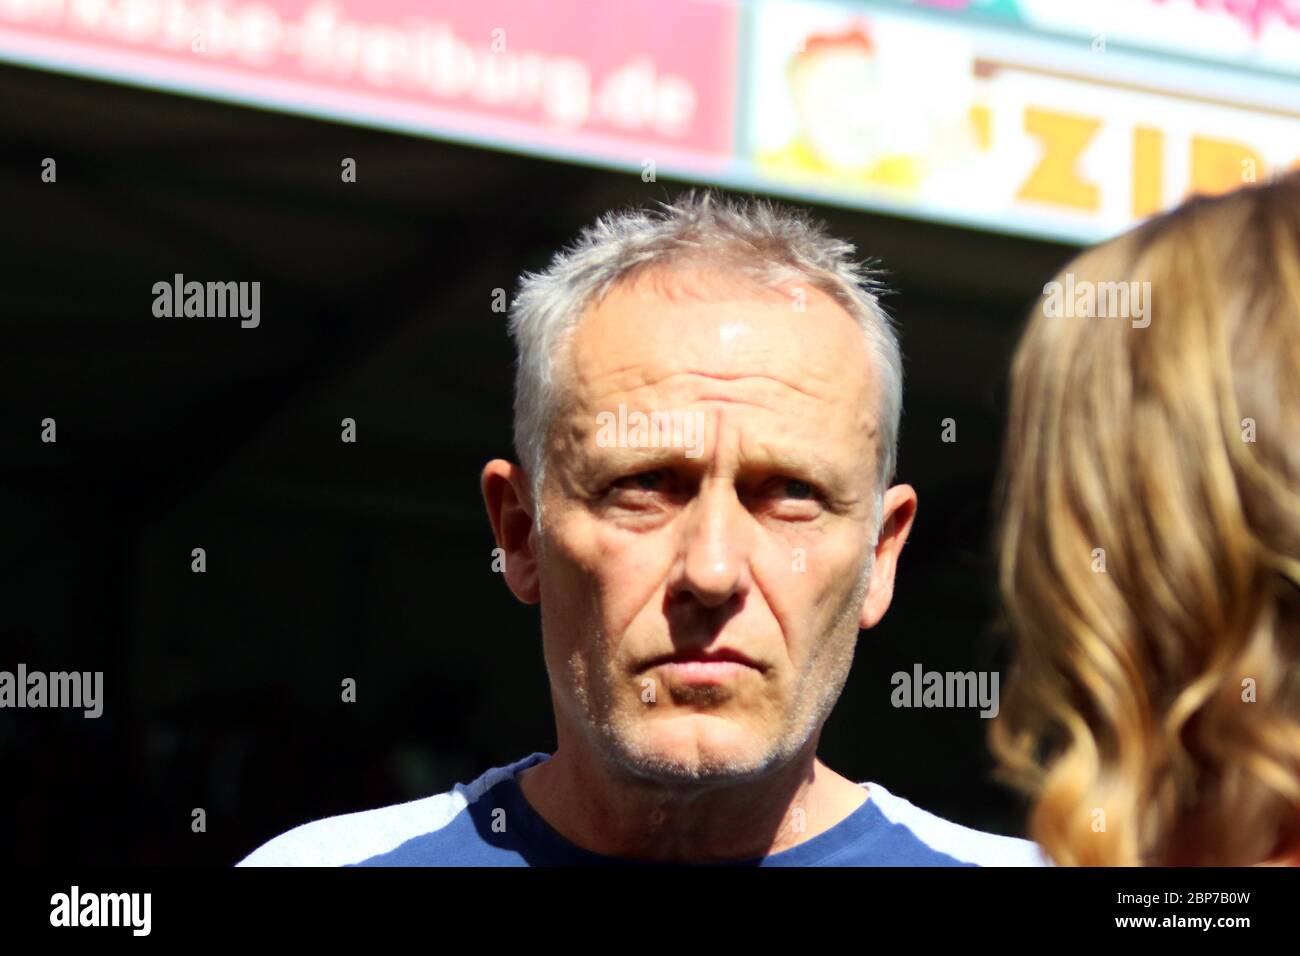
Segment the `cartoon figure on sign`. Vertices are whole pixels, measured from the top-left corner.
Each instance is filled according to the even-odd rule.
[[[782,171],[840,183],[882,187],[910,195],[918,194],[938,166],[958,160],[970,138],[967,84],[971,75],[972,60],[944,46],[940,57],[927,34],[894,32],[885,39],[865,21],[857,18],[838,30],[808,34],[788,61],[785,78],[793,114],[792,134],[784,146],[758,155],[757,162],[770,171]]]

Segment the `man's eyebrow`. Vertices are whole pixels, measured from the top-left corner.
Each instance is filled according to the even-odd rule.
[[[593,444],[581,447],[574,459],[580,470],[591,472],[603,472],[635,468],[639,470],[693,463],[692,467],[700,467],[700,458],[692,459],[687,457],[688,447],[660,446],[637,447],[627,446],[600,447]]]
[[[634,469],[641,471],[664,467],[685,466],[693,471],[705,471],[709,463],[702,458],[687,458],[685,447],[659,446],[641,447],[619,446],[609,447],[587,446],[580,450],[575,462],[583,471],[604,472]],[[798,476],[830,486],[843,485],[848,478],[840,464],[822,455],[810,454],[797,450],[770,447],[757,454],[742,454],[739,466],[740,474],[757,472]]]
[[[777,474],[786,474],[808,480],[823,486],[830,491],[842,491],[851,478],[851,474],[845,472],[841,464],[826,456],[800,449],[778,448],[764,448],[760,455],[742,456],[740,469],[742,473],[748,470],[760,470]]]

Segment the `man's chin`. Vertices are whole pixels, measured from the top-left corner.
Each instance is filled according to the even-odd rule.
[[[621,747],[624,767],[638,776],[662,782],[716,782],[737,781],[757,775],[768,768],[773,758],[771,741],[730,718],[697,712],[678,715],[664,715],[643,722],[635,728],[631,740],[622,740]]]

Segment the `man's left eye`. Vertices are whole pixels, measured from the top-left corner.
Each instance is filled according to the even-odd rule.
[[[611,485],[611,489],[626,490],[657,491],[662,489],[664,482],[664,473],[658,469],[627,475],[615,480]]]
[[[821,515],[826,508],[826,500],[819,487],[811,482],[796,478],[780,477],[771,480],[764,485],[754,504],[773,517],[795,520],[809,520]]]
[[[794,479],[785,479],[782,486],[787,497],[800,498],[816,498],[816,491],[810,483],[802,480]]]

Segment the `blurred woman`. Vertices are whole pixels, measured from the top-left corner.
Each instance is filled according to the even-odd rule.
[[[1061,865],[1234,865],[1300,862],[1300,178],[1300,172],[1220,197],[1199,197],[1079,256],[1047,287],[1028,324],[1013,361],[999,533],[1000,584],[1018,655],[991,738],[1006,777],[1031,796],[1030,834]]]

